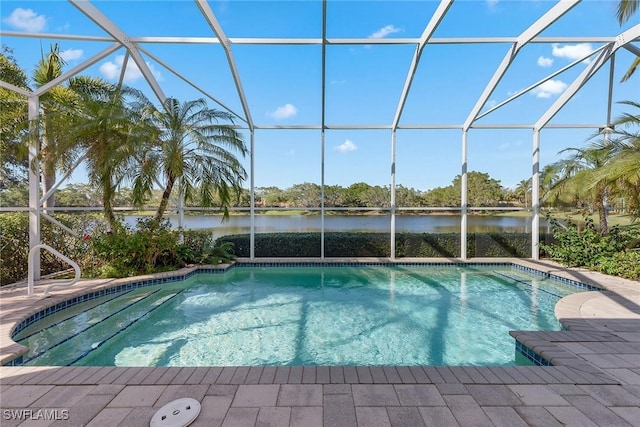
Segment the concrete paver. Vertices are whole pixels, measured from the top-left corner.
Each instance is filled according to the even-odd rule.
[[[288,427],[289,425],[291,413],[291,408],[285,407],[264,407],[259,409],[258,417],[256,423],[256,427]]]
[[[497,427],[525,427],[528,425],[513,408],[508,406],[492,406],[488,407],[482,407],[485,413]]]
[[[281,386],[277,385],[240,385],[235,395],[232,405],[232,407],[264,407],[275,406],[278,398],[278,393]]]
[[[135,385],[131,386],[127,386],[109,403],[108,407],[130,407],[147,406],[152,407],[166,388],[166,386],[144,385]]]
[[[382,407],[357,407],[355,408],[357,424],[360,426],[381,427],[391,427],[391,424],[386,408]]]
[[[399,400],[393,385],[352,385],[354,404],[357,406],[399,406],[400,404]]]
[[[290,427],[323,427],[323,407],[291,407],[291,414]]]
[[[325,395],[323,405],[323,424],[327,426],[346,427],[357,427],[355,408],[352,396],[347,394],[338,394],[336,395]]]
[[[390,422],[392,427],[396,427],[413,426],[418,427],[425,426],[424,421],[417,407],[391,407],[387,409]]]
[[[451,427],[457,427],[460,425],[457,421],[448,407],[431,407],[427,408],[421,407],[419,411],[426,426]]]

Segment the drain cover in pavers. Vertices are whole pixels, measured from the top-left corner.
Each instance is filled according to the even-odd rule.
[[[182,398],[170,402],[165,405],[156,412],[152,418],[150,423],[150,427],[185,427],[192,423],[200,413],[201,407],[200,403],[196,400],[192,398]]]

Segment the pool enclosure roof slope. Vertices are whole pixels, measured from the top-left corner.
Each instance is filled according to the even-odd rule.
[[[26,14],[36,9],[58,14],[57,33],[38,29],[10,30],[11,17],[3,16],[2,40],[17,43],[16,56],[32,54],[31,63],[36,64],[44,40],[82,46],[81,55],[62,76],[31,92],[0,81],[0,86],[22,93],[30,100],[30,117],[36,117],[39,96],[77,74],[109,76],[114,81],[130,84],[134,74],[141,78],[135,84],[162,102],[169,96],[182,100],[206,97],[234,115],[239,126],[250,131],[251,229],[253,255],[254,220],[254,133],[258,130],[316,130],[321,134],[321,186],[324,186],[325,131],[358,130],[389,130],[391,150],[391,248],[394,255],[396,131],[401,130],[457,130],[461,132],[462,220],[462,257],[466,257],[467,173],[467,134],[470,129],[528,129],[532,131],[532,163],[533,258],[537,257],[539,208],[540,132],[543,128],[607,129],[615,112],[614,89],[620,91],[615,100],[637,97],[637,80],[619,84],[620,77],[639,52],[640,26],[635,20],[619,27],[615,19],[615,1],[587,2],[563,0],[557,2],[465,1],[253,1],[95,2],[71,0],[67,3],[22,1],[14,4]],[[37,176],[30,177],[30,210],[39,217],[42,200],[38,196]],[[273,110],[273,97],[294,96],[307,107],[304,111],[289,102]],[[31,247],[39,241],[32,231]],[[3,2],[6,15],[12,2]],[[82,34],[68,30],[82,27]]]
[[[613,2],[608,2],[611,16],[591,16],[588,3],[575,0],[539,3],[487,1],[467,2],[450,0],[421,2],[355,1],[268,1],[208,2],[203,0],[170,2],[95,2],[70,0],[64,11],[70,28],[87,28],[85,20],[93,23],[93,29],[84,33],[11,31],[3,24],[2,35],[9,44],[16,38],[33,39],[34,55],[41,53],[43,39],[69,46],[80,43],[89,58],[77,63],[60,78],[32,93],[37,95],[79,73],[105,74],[99,66],[115,54],[122,54],[118,80],[127,83],[125,72],[130,61],[147,83],[146,89],[162,101],[168,96],[180,98],[183,92],[208,98],[233,114],[247,129],[433,129],[508,128],[577,127],[607,124],[610,118],[574,123],[550,123],[553,118],[598,71],[621,49],[627,61],[639,52],[640,24],[628,25],[612,30],[612,26],[597,24],[615,21]],[[265,85],[270,83],[268,74],[284,70],[314,73],[313,80],[290,76],[295,90],[312,96],[320,105],[298,123],[281,123],[272,115],[264,115],[260,90],[254,89],[260,80],[250,68],[256,64],[265,66]],[[393,94],[380,95],[373,92],[353,92],[352,100],[341,99],[334,87],[341,84],[339,69],[354,67],[367,60],[353,51],[361,49],[389,68],[378,85],[381,93],[384,86],[393,86]],[[561,94],[536,115],[524,120],[484,121],[522,96],[551,85],[558,76],[572,79]],[[465,87],[466,97],[456,96],[457,116],[440,119],[419,115],[421,105],[445,101],[434,99],[434,88],[428,85],[429,73],[455,72],[454,67],[459,67],[456,84]],[[553,72],[529,74],[540,78],[530,81],[517,77],[526,60],[545,57],[540,46],[577,51],[562,67],[548,66]],[[347,100],[354,110],[365,105],[378,95],[385,106],[373,121],[331,117],[331,107]],[[446,69],[441,68],[441,62],[450,60],[441,53],[445,48],[459,58]],[[506,9],[475,18],[478,8]],[[20,2],[22,9],[43,7],[44,2]],[[134,4],[145,16],[129,13],[129,4]],[[270,57],[281,63],[280,67],[269,68]],[[295,64],[302,60],[311,61],[306,69]],[[509,91],[503,91],[502,81],[509,81]],[[377,70],[367,63],[369,73],[375,75]],[[385,21],[378,15],[393,12]],[[517,17],[527,7],[526,18]],[[200,65],[208,73],[192,69]],[[474,51],[483,52],[480,62]],[[372,34],[362,33],[362,28],[369,28]],[[610,86],[618,83],[618,78],[609,81]],[[469,63],[458,62],[468,55]],[[184,57],[179,55],[178,49],[185,49]],[[402,13],[416,16],[404,19]]]

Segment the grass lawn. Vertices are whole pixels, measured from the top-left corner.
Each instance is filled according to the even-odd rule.
[[[569,220],[576,223],[581,224],[585,222],[585,217],[593,220],[595,225],[599,224],[599,218],[597,213],[586,215],[579,211],[564,212],[557,211],[552,214],[552,217],[561,220]],[[629,215],[613,214],[608,215],[608,223],[609,227],[617,225],[624,226],[632,224],[632,219]],[[498,216],[525,217],[530,217],[532,212],[524,211],[513,211],[511,212],[507,212],[496,214]],[[541,212],[542,219],[546,213],[545,211]]]

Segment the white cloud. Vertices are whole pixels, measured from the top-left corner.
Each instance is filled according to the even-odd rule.
[[[336,145],[336,150],[341,153],[346,153],[348,152],[357,150],[357,146],[350,140],[346,139],[345,142],[337,146]]]
[[[571,45],[568,44],[562,45],[558,43],[554,43],[552,46],[552,55],[556,57],[563,58],[570,60],[576,60],[584,57],[590,54],[593,50],[591,43],[582,43]]]
[[[498,4],[500,0],[486,0],[486,2],[489,7],[493,7],[497,5]]]
[[[274,111],[269,114],[272,117],[278,120],[287,118],[295,116],[297,113],[297,109],[294,105],[290,104],[286,104],[279,107]]]
[[[68,61],[78,60],[78,59],[82,58],[83,54],[83,50],[79,49],[67,49],[63,51],[60,54],[63,60]]]
[[[376,31],[370,35],[369,34],[369,38],[383,38],[390,34],[400,32],[401,30],[402,29],[396,27],[393,25],[386,25],[386,26]]]
[[[123,64],[124,64],[124,55],[117,55],[114,62],[108,61],[102,64],[99,68],[100,72],[109,80],[115,80],[119,79]],[[130,58],[127,63],[127,67],[125,73],[124,82],[131,83],[143,77],[143,76],[136,63]],[[155,70],[152,64],[146,62],[152,74],[158,81],[162,81],[162,77],[160,72]]]
[[[540,56],[537,61],[537,65],[541,67],[550,67],[553,63],[554,60],[552,58],[548,58],[543,56]]]
[[[497,105],[497,101],[495,99],[491,99],[486,103],[486,107],[490,109],[491,108],[495,107]]]
[[[342,79],[344,80],[332,80],[330,81],[330,85],[342,85],[346,83],[346,80]]]
[[[31,9],[16,8],[9,16],[3,20],[7,24],[15,28],[29,32],[38,32],[44,30],[46,26],[47,20],[44,15],[39,15]]]
[[[559,95],[561,93],[566,89],[567,85],[566,83],[560,80],[547,80],[539,86],[533,89],[532,92],[537,98],[549,98],[555,95]]]

